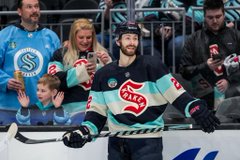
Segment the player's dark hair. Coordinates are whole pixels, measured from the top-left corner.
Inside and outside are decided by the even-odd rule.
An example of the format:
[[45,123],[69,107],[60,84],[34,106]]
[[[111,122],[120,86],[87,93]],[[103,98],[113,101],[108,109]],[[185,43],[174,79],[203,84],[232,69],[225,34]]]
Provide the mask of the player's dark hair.
[[222,10],[224,14],[224,5],[223,0],[205,0],[203,6],[204,16],[206,14],[206,10],[223,9]]

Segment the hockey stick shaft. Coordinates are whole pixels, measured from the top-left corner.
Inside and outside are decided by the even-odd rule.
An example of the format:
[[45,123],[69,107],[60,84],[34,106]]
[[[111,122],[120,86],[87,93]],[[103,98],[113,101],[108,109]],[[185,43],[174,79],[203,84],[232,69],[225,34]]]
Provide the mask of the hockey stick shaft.
[[[192,128],[192,124],[177,124],[179,125],[165,126],[164,128],[160,127],[154,128],[149,128],[137,130],[129,131],[110,132],[98,134],[99,135],[91,135],[90,134],[90,138],[95,138],[110,137],[125,136],[134,135],[143,134],[152,133],[156,133],[164,130],[166,131],[171,130],[175,130],[188,129]],[[84,138],[88,139],[89,137],[89,136],[85,136]]]
[[[142,129],[130,131],[126,131],[112,132],[103,133],[95,135],[88,135],[82,138],[88,139],[89,138],[95,138],[110,137],[125,136],[134,135],[151,133],[155,133],[159,132],[163,130],[174,130],[188,129],[192,128],[192,124],[177,124],[179,125],[175,125],[164,127],[164,129],[162,127],[154,128]],[[57,142],[62,141],[62,137],[58,138],[46,139],[31,139],[27,137],[26,137],[19,132],[18,131],[15,137],[15,138],[21,142],[27,144],[37,144],[42,143]]]

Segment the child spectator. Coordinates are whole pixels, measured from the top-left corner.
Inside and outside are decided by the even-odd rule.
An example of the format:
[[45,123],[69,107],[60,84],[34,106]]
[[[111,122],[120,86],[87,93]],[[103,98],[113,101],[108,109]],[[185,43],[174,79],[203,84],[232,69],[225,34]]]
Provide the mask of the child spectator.
[[43,125],[70,124],[69,114],[65,111],[61,105],[64,98],[64,92],[58,92],[59,87],[61,82],[60,81],[58,77],[53,75],[47,74],[46,74],[41,78],[39,80],[37,86],[37,96],[39,101],[38,102],[34,104],[29,106],[30,101],[28,96],[26,96],[25,92],[20,91],[19,93],[18,91],[18,99],[21,106],[16,115],[17,122],[20,124],[27,125]]

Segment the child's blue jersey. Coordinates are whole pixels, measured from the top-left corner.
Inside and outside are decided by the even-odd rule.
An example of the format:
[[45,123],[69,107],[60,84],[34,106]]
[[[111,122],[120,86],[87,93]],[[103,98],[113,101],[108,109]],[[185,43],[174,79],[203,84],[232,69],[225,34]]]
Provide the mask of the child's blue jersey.
[[37,89],[37,82],[43,74],[47,73],[48,64],[52,55],[54,51],[60,48],[60,41],[57,35],[52,31],[46,28],[39,27],[37,30],[31,32],[26,30],[19,25],[11,25],[0,31],[0,109],[9,110],[15,110],[19,109],[20,105],[17,98],[17,92],[13,90],[8,90],[7,87],[8,80],[13,77],[14,71],[19,70],[23,72],[24,79],[25,85],[26,93],[30,98],[30,103],[33,104],[37,102],[37,98],[36,93]]

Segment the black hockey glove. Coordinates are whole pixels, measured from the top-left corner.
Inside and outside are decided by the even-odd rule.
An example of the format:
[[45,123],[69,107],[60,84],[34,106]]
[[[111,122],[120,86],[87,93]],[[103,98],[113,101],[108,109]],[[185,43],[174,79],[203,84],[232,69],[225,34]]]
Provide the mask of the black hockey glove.
[[205,106],[207,105],[200,104],[195,106],[191,108],[190,109],[190,113],[191,117],[195,120],[196,124],[200,125],[201,129],[205,132],[209,133],[214,132],[215,128],[220,125],[220,122],[218,118],[214,115],[212,111],[208,110],[209,109]]
[[226,57],[223,64],[224,64],[226,71],[227,75],[230,75],[238,71],[239,70],[240,60],[240,56],[234,53],[235,54],[232,54]]
[[63,137],[63,143],[67,146],[73,148],[82,148],[85,144],[86,143],[91,141],[92,139],[90,137],[86,139],[86,138],[82,137],[85,136],[90,135],[89,129],[85,126],[80,126],[79,129],[73,131],[69,131],[64,134]]

